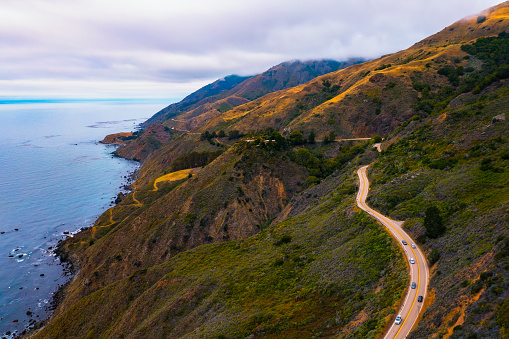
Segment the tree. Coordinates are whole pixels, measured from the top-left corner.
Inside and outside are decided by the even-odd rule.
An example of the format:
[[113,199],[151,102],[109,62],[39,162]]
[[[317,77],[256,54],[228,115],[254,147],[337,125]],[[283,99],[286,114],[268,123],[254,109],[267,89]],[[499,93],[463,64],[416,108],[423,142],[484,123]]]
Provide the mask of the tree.
[[440,251],[439,253],[438,249],[432,249],[428,256],[428,260],[430,263],[430,265],[434,265],[440,258]]
[[308,138],[308,143],[313,144],[315,143],[316,134],[314,130],[311,130],[311,131]]
[[329,142],[334,142],[336,138],[336,135],[334,131],[331,131],[329,134]]
[[322,90],[325,92],[329,91],[329,90],[331,86],[331,84],[329,80],[327,79],[328,80],[324,80],[323,79],[322,84],[324,87]]
[[209,131],[206,131],[202,133],[200,137],[201,140],[207,140],[211,139],[211,135]]
[[302,131],[300,130],[295,130],[290,133],[289,138],[290,142],[295,146],[299,145],[303,145],[305,142]]
[[331,131],[328,136],[327,134],[326,137],[325,135],[323,142],[326,144],[328,144],[335,141],[336,136],[334,132],[335,131]]
[[233,139],[237,139],[241,137],[241,135],[239,131],[237,130],[231,130],[233,131],[229,131],[228,136],[228,137],[230,140]]
[[430,206],[432,207],[427,208],[425,214],[424,222],[425,232],[426,236],[430,238],[437,238],[446,232],[446,228],[443,222],[441,215],[440,217],[440,212],[438,208],[434,206]]

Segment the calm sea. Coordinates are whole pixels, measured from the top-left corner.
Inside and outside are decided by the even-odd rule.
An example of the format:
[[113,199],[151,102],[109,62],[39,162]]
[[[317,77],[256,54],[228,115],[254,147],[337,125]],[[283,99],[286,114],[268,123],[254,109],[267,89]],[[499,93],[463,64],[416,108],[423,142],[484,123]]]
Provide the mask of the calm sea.
[[137,168],[137,163],[113,157],[114,147],[97,143],[106,135],[118,132],[135,130],[137,125],[169,103],[160,101],[110,101],[102,102],[36,103],[22,104],[0,104],[0,337],[7,332],[21,331],[31,323],[46,318],[49,314],[48,306],[58,286],[64,284],[69,278],[52,251],[57,242],[67,236],[64,232],[75,232],[84,227],[90,226],[100,214],[110,206],[111,202],[127,181],[126,176]]

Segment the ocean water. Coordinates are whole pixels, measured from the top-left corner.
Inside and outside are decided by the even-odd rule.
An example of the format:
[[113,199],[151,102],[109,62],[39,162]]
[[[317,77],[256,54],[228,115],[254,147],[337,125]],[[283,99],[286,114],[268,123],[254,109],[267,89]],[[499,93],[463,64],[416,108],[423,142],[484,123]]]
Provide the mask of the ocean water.
[[82,228],[91,226],[97,217],[109,207],[117,194],[128,181],[128,175],[137,169],[137,163],[113,157],[114,147],[98,143],[105,135],[118,132],[135,130],[137,125],[165,106],[167,102],[108,101],[102,102],[26,103],[0,104],[0,337],[8,332],[21,332],[32,323],[48,317],[50,303],[57,288],[68,280],[69,276],[52,251],[58,241]]

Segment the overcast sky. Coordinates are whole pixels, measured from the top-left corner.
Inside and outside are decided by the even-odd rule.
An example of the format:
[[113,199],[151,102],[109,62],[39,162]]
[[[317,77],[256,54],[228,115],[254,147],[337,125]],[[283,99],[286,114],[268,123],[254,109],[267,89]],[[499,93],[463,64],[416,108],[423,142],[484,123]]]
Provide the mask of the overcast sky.
[[179,98],[218,78],[231,74],[249,75],[259,73],[286,60],[330,59],[343,60],[352,57],[372,58],[404,49],[460,19],[477,13],[502,1],[484,0],[215,0],[0,0],[0,97],[91,98]]

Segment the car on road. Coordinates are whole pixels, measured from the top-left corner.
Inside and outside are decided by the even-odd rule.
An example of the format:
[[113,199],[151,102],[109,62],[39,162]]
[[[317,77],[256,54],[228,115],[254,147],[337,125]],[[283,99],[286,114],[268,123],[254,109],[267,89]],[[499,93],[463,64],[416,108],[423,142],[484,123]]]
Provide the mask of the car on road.
[[402,244],[405,245],[407,245],[407,242],[404,240],[402,240]]
[[410,258],[410,260],[411,264],[415,264],[415,262],[414,258]]
[[398,325],[401,323],[402,319],[401,315],[398,315],[395,320],[395,324]]
[[416,247],[416,245],[415,244],[411,244],[411,246],[414,250]]
[[416,283],[414,282],[412,282],[411,287],[413,289],[417,288],[416,287]]
[[418,301],[419,302],[423,302],[423,296],[418,296],[417,302]]

